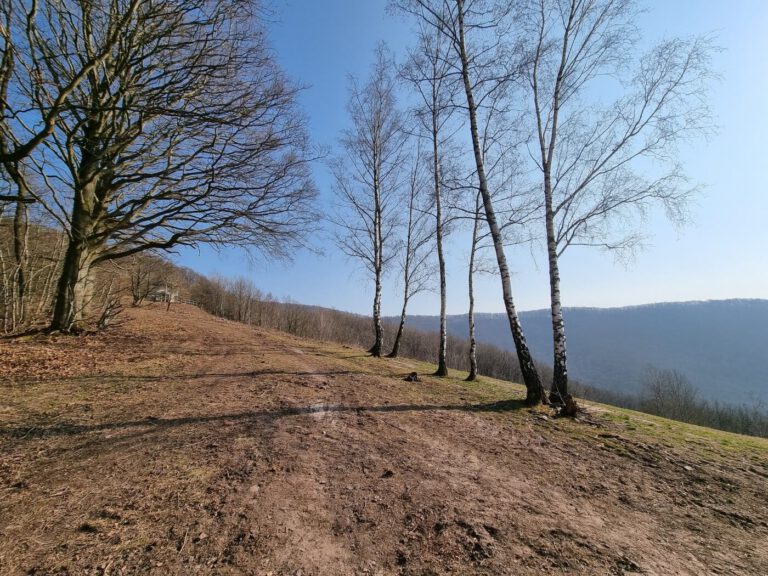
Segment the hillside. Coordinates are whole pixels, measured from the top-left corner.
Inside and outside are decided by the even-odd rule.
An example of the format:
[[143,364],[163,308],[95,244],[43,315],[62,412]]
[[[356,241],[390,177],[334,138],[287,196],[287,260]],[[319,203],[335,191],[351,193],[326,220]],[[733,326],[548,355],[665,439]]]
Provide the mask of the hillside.
[[371,359],[362,350],[305,340],[214,318],[191,306],[150,306],[127,310],[119,325],[98,336],[32,338],[0,342],[0,574],[267,574],[276,575],[429,574],[768,574],[768,441],[714,431],[593,404],[578,421],[552,418],[545,409],[530,410],[521,405],[521,386],[486,379],[470,385],[459,378],[402,380],[408,372],[429,373],[434,367],[405,360]]
[[[609,390],[634,394],[640,392],[649,367],[678,370],[688,377],[706,399],[750,404],[757,400],[768,405],[768,365],[765,361],[768,338],[764,328],[768,323],[768,300],[727,300],[719,301],[669,303],[619,308],[565,308],[568,336],[569,368],[572,378]],[[542,361],[551,363],[551,321],[547,309],[520,313],[527,339],[534,355]],[[478,340],[509,349],[514,349],[506,317],[502,314],[479,314],[475,316]],[[424,330],[437,330],[439,323],[437,316],[413,316],[408,319],[410,326]],[[457,336],[467,337],[466,315],[449,316],[449,332]]]

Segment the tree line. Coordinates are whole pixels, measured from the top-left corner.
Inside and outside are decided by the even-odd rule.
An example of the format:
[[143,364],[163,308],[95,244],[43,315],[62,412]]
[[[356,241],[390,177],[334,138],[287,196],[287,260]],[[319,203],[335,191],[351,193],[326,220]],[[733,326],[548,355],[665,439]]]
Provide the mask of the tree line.
[[[440,343],[437,353],[437,375],[446,375],[446,235],[462,227],[472,230],[468,271],[470,340],[474,340],[474,274],[486,269],[498,277],[528,403],[562,403],[569,394],[565,326],[562,310],[560,261],[575,247],[599,247],[621,255],[641,245],[643,219],[652,210],[663,209],[675,224],[683,223],[696,188],[689,183],[675,156],[680,141],[706,133],[710,126],[706,96],[714,48],[708,36],[666,39],[641,51],[642,31],[636,23],[642,6],[633,0],[390,0],[391,9],[410,18],[416,31],[413,45],[402,62],[396,62],[383,44],[377,48],[369,77],[350,81],[348,110],[351,127],[343,132],[337,157],[331,162],[337,191],[336,227],[338,246],[368,272],[374,287],[372,355],[386,354],[381,318],[382,278],[399,273],[403,290],[403,319],[411,292],[423,286],[410,280],[418,265],[437,277],[440,295]],[[531,355],[515,304],[508,247],[529,241],[546,247],[552,330],[552,376],[545,379]],[[432,223],[413,227],[413,206]],[[397,331],[391,354],[397,354],[401,330]],[[468,364],[475,367],[474,347],[470,346]],[[436,258],[419,258],[419,250],[434,254]],[[470,380],[478,373],[471,367]]]

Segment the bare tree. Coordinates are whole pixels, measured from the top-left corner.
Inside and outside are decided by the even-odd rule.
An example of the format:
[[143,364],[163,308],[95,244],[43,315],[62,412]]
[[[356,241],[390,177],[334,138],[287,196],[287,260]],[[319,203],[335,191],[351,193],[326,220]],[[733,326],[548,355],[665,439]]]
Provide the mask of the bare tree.
[[[519,122],[511,119],[504,93],[500,91],[488,98],[481,131],[481,146],[487,181],[494,193],[494,204],[498,207],[499,225],[505,247],[532,242],[532,226],[539,207],[535,197],[525,189],[520,189],[519,159],[517,153],[521,136],[518,129]],[[495,274],[494,266],[484,255],[485,249],[494,247],[487,244],[491,233],[482,225],[484,210],[482,196],[477,186],[477,177],[474,173],[466,179],[473,184],[469,187],[476,193],[472,203],[469,207],[455,207],[457,212],[466,214],[472,223],[472,230],[468,274],[468,286],[469,304],[468,313],[469,335],[469,361],[470,367],[468,381],[476,380],[478,367],[474,312],[474,282],[476,274]]]
[[444,35],[423,22],[419,22],[420,29],[418,45],[411,53],[407,64],[402,71],[402,75],[414,89],[420,101],[416,113],[421,133],[427,135],[432,149],[432,172],[435,221],[435,238],[439,277],[440,295],[440,318],[437,377],[448,375],[447,356],[447,275],[444,250],[444,240],[447,230],[447,222],[450,218],[446,215],[443,199],[443,175],[445,150],[450,139],[447,128],[456,109],[452,102],[459,86],[456,72],[451,70],[450,61],[445,57],[449,55],[450,47]]
[[[559,259],[569,246],[598,246],[612,250],[632,248],[640,237],[634,230],[652,204],[660,204],[676,222],[684,218],[686,204],[692,192],[675,160],[675,144],[683,138],[703,131],[709,117],[705,101],[711,48],[706,38],[667,40],[653,47],[634,68],[627,65],[635,51],[638,31],[634,23],[639,12],[634,0],[525,0],[517,15],[526,49],[526,83],[533,114],[538,151],[532,155],[541,174],[550,286],[554,365],[551,399],[560,402],[568,393],[566,338],[561,300]],[[593,88],[594,81],[607,82],[606,78],[614,78],[617,89],[626,86],[625,93],[609,105],[588,104],[584,94]]]
[[453,69],[460,73],[465,95],[465,109],[467,114],[477,175],[478,187],[483,200],[484,210],[494,247],[503,294],[503,299],[527,393],[526,402],[533,404],[547,401],[541,381],[526,341],[513,299],[509,267],[504,249],[503,237],[486,173],[479,130],[485,99],[492,97],[500,90],[504,90],[513,78],[513,72],[505,66],[510,59],[501,40],[504,31],[499,27],[506,21],[509,9],[492,0],[399,0],[394,2],[396,6],[412,14],[444,35],[451,45]]
[[466,381],[472,381],[476,380],[478,374],[477,353],[477,344],[475,326],[475,312],[474,281],[475,275],[478,270],[477,261],[481,238],[482,198],[478,191],[475,201],[475,214],[473,220],[473,224],[468,272],[468,298],[469,302],[468,309],[469,345],[469,373]]
[[684,421],[693,421],[700,406],[696,388],[690,382],[686,376],[676,370],[656,369],[650,368],[645,377],[641,399],[641,409],[668,418]]
[[[137,0],[126,1],[119,18],[112,21],[112,26],[104,31],[103,41],[96,51],[78,54],[76,58],[70,58],[67,78],[54,87],[47,87],[42,106],[30,108],[25,96],[26,87],[31,80],[40,84],[44,82],[42,71],[46,58],[68,58],[73,55],[60,51],[64,46],[57,41],[57,35],[63,28],[84,27],[86,23],[78,19],[82,16],[62,2],[50,0],[46,1],[0,0],[0,42],[3,48],[0,63],[0,164],[13,179],[19,162],[29,156],[34,149],[53,134],[58,115],[67,107],[69,98],[82,82],[112,54],[120,39],[120,33],[129,22],[142,2]],[[29,203],[29,198],[7,195],[0,200],[18,200]],[[94,6],[96,14],[101,7]]]
[[396,255],[394,238],[396,234],[398,201],[401,194],[401,181],[407,135],[403,128],[402,117],[396,102],[396,85],[391,58],[384,46],[379,45],[369,81],[361,87],[355,79],[351,81],[348,109],[353,126],[344,132],[341,142],[345,155],[334,160],[331,166],[335,177],[339,211],[336,220],[338,245],[347,256],[359,260],[374,277],[373,324],[375,340],[369,352],[378,358],[383,354],[384,332],[381,319],[382,278]]
[[[35,73],[17,88],[42,116],[64,91],[69,95],[58,105],[52,131],[25,161],[40,176],[46,186],[29,192],[66,230],[69,241],[50,328],[65,331],[76,329],[83,321],[92,290],[91,271],[96,264],[152,249],[167,250],[179,245],[236,243],[279,256],[300,239],[310,222],[307,206],[315,192],[308,176],[308,155],[303,120],[294,108],[295,91],[272,60],[258,18],[247,3],[214,3],[203,0],[161,0],[150,2],[77,0],[69,3],[46,3],[46,19],[61,24],[46,37],[33,37],[17,58]],[[84,60],[94,61],[81,80],[77,80]],[[29,128],[30,138],[35,138],[34,126]]]
[[128,282],[133,306],[138,306],[153,292],[162,287],[165,269],[167,268],[167,264],[165,260],[150,253],[137,253],[123,260],[116,261],[116,265],[127,269]]
[[428,289],[430,280],[434,271],[428,262],[431,252],[433,235],[427,219],[430,214],[429,207],[425,205],[424,193],[429,187],[426,181],[421,150],[417,145],[411,164],[410,176],[407,186],[407,221],[405,225],[405,238],[402,249],[403,302],[400,319],[391,352],[387,356],[393,358],[398,356],[400,345],[404,330],[408,304],[413,296]]

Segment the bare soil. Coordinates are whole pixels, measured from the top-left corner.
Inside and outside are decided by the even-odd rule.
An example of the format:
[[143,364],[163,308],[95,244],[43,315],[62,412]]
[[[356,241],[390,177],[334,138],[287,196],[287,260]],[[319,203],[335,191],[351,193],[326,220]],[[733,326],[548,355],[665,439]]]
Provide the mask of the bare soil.
[[[457,372],[445,380],[428,376],[430,366],[407,360],[370,359],[360,350],[309,341],[212,318],[192,307],[174,304],[169,312],[157,305],[126,311],[122,324],[98,336],[26,338],[0,342],[0,574],[259,574],[263,575],[444,574],[768,574],[768,442],[704,429],[596,405],[578,419],[554,419],[546,409],[530,410],[521,404],[521,387],[488,379],[469,384]],[[417,370],[420,383],[403,380]]]

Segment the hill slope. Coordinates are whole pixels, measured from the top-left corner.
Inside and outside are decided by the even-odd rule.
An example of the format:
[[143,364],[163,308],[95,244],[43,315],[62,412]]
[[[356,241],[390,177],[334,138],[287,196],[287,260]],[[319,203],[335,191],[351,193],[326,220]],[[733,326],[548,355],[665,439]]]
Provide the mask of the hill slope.
[[[564,311],[568,335],[569,371],[574,378],[605,389],[628,393],[640,392],[648,367],[675,369],[685,374],[699,390],[702,398],[739,403],[750,403],[757,399],[768,405],[768,365],[765,361],[765,352],[768,348],[768,300],[726,300],[722,301],[667,303],[621,308],[568,308]],[[551,364],[551,322],[548,310],[521,312],[521,320],[534,356]],[[506,317],[502,314],[477,314],[476,319],[477,339],[509,349],[514,349]],[[438,330],[438,318],[430,316],[409,316],[409,326],[423,330]],[[449,331],[459,337],[467,337],[467,323],[465,314],[449,317]]]
[[151,307],[127,311],[124,325],[98,337],[50,338],[0,343],[0,569],[3,574],[453,574],[763,574],[768,573],[767,442],[597,406],[581,421],[552,419],[520,405],[521,387],[493,380],[470,384],[455,378],[410,383],[401,378],[407,371],[427,372],[433,368],[404,360],[373,360],[359,350],[293,338],[209,317],[191,306]]

